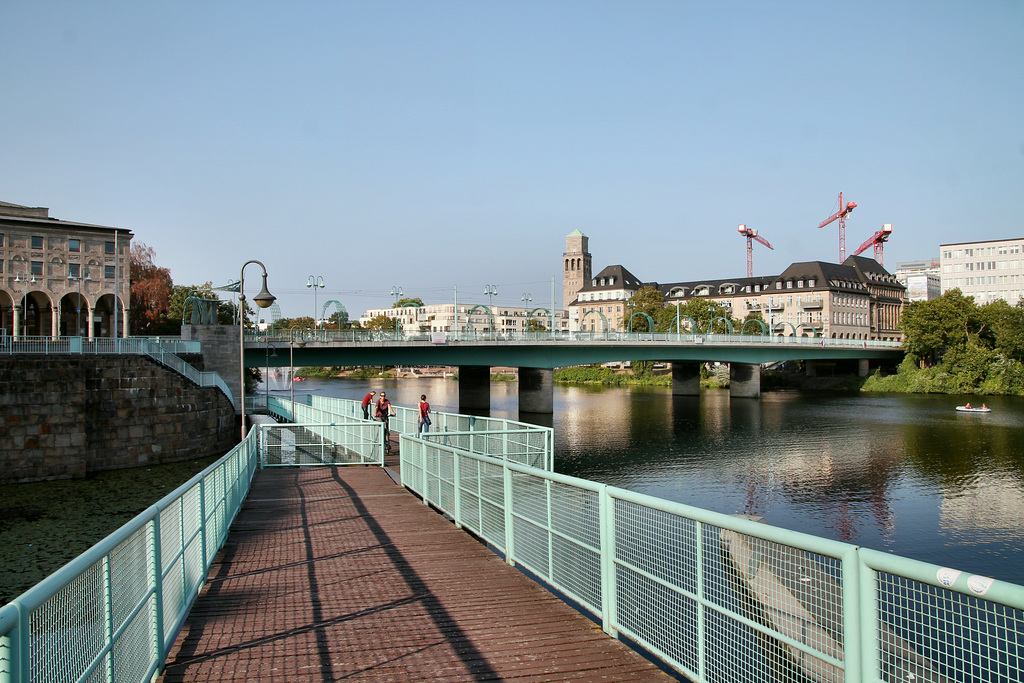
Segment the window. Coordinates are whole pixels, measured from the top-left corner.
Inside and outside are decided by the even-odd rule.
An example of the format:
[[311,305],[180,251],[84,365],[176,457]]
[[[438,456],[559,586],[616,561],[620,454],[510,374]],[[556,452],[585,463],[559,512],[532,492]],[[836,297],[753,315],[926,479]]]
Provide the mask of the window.
[[789,289],[793,288],[793,281],[787,281],[786,284],[786,288],[790,288]]
[[797,287],[799,288],[803,288],[804,286],[804,281],[801,279],[797,281]]
[[43,275],[43,262],[33,261],[30,264],[30,273],[34,275]]
[[3,247],[4,245],[4,234],[2,233],[0,233],[0,247]]
[[80,239],[69,239],[69,251],[74,252],[80,252]]
[[782,284],[781,281],[777,281],[775,284],[775,289],[780,289],[782,288]]
[[4,272],[3,267],[3,261],[4,260],[0,259],[0,274],[2,274]]
[[31,236],[31,249],[43,249],[43,236]]
[[113,279],[115,276],[114,266],[104,266],[104,278]]
[[808,279],[808,287],[815,287],[816,280],[814,279]]
[[104,254],[115,254],[115,243],[112,241],[107,241],[104,245]]
[[69,264],[69,277],[76,278],[80,277],[80,264]]

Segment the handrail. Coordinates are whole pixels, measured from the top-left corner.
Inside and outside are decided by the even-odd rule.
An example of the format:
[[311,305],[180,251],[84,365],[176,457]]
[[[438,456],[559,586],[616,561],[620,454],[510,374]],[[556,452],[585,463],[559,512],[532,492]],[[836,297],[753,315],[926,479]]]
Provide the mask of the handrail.
[[508,563],[519,566],[590,614],[612,636],[624,636],[696,683],[727,679],[726,670],[742,665],[744,680],[773,680],[780,664],[810,680],[1001,680],[1020,667],[1019,641],[1024,628],[1024,587],[887,554],[662,499],[401,435],[401,483],[502,554]]
[[160,669],[172,645],[247,494],[257,463],[256,429],[247,438],[214,463],[60,569],[0,609],[0,681],[89,680],[94,673],[122,672],[118,680],[149,681]]

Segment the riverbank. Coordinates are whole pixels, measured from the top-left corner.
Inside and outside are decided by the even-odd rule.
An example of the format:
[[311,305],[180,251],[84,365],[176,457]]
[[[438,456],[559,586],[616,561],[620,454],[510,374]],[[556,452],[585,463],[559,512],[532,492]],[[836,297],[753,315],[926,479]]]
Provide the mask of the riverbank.
[[76,557],[217,460],[219,456],[154,466],[104,472],[86,478],[7,485],[0,486],[0,517],[4,521],[0,533],[0,605],[7,603]]

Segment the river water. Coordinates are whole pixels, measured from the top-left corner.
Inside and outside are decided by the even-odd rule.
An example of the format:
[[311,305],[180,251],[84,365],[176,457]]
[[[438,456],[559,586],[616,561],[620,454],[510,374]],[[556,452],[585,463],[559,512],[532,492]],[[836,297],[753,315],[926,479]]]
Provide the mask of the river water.
[[[556,469],[561,472],[720,512],[760,514],[774,525],[843,541],[1024,585],[1024,441],[1024,398],[986,398],[992,414],[962,414],[953,409],[972,397],[876,394],[836,395],[767,392],[759,399],[730,399],[728,391],[704,391],[700,397],[673,397],[667,388],[555,387],[554,416],[524,416],[524,420],[554,426]],[[435,410],[457,412],[457,382],[438,379],[393,380],[307,380],[296,385],[296,400],[305,392],[358,400],[369,388],[386,389],[394,404],[413,407],[424,393]],[[491,383],[491,415],[518,419],[516,383]]]

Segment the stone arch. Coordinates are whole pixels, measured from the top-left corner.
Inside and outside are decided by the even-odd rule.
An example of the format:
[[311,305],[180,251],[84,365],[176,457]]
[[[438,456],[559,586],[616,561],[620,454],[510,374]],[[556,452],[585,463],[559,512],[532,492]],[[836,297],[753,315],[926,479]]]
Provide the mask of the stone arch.
[[84,293],[76,291],[66,293],[59,301],[59,336],[88,336],[89,322],[91,315],[91,308],[87,298]]
[[[123,302],[112,293],[108,292],[99,297],[94,307],[93,319],[90,323],[92,333],[88,336],[95,337],[120,337],[124,328],[124,317],[126,313]],[[114,327],[114,308],[116,300],[117,312],[116,320],[117,328],[115,334]]]

